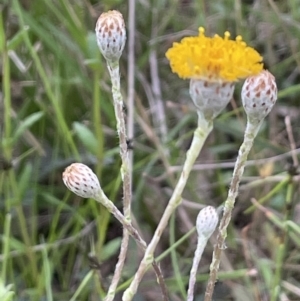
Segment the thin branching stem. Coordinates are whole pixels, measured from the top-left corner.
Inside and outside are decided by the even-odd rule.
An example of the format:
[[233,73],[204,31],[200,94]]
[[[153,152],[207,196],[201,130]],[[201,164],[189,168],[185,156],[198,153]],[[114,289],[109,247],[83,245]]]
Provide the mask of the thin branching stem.
[[[121,159],[122,163],[121,170],[121,175],[123,182],[123,207],[125,219],[129,222],[131,221],[131,192],[132,186],[130,162],[128,152],[126,131],[125,118],[123,113],[123,109],[124,105],[120,87],[119,61],[107,61],[108,69],[111,77],[114,108],[117,124],[117,130],[119,138],[120,152]],[[105,301],[113,301],[118,283],[120,279],[126,258],[128,248],[129,238],[129,234],[128,230],[124,226],[122,241],[118,261],[116,265],[115,270]]]
[[[117,130],[119,137],[120,151],[121,161],[122,159],[121,175],[123,182],[123,193],[124,197],[123,202],[124,214],[125,220],[123,221],[124,229],[119,259],[115,269],[115,273],[105,301],[112,301],[114,297],[117,285],[119,281],[126,257],[128,246],[129,234],[133,235],[134,234],[137,241],[139,243],[143,250],[146,250],[147,245],[141,238],[136,230],[131,226],[131,187],[132,189],[130,164],[128,152],[125,119],[123,111],[124,105],[120,87],[119,61],[106,61],[111,78],[112,84],[112,90],[115,113],[117,124]],[[160,268],[153,259],[152,264],[162,291],[164,301],[168,301],[167,291],[162,272]],[[120,217],[114,207],[113,211]]]
[[[124,216],[113,203],[111,200],[109,200],[102,190],[101,190],[99,195],[96,197],[96,201],[97,201],[107,208],[108,211],[119,221],[132,237],[136,242],[139,247],[144,251],[146,251],[147,245],[145,241],[142,238],[139,233],[132,225],[130,221],[124,217]],[[168,301],[167,289],[164,280],[162,272],[159,266],[155,260],[153,259],[151,263],[155,272],[160,286],[162,291],[164,301]]]
[[172,196],[165,210],[153,237],[150,243],[147,248],[144,256],[130,286],[124,293],[123,297],[123,301],[130,301],[136,293],[139,285],[148,267],[153,261],[154,256],[154,252],[162,234],[172,214],[176,208],[181,202],[181,197],[194,163],[198,157],[199,153],[203,146],[206,139],[213,128],[212,121],[208,121],[204,119],[201,115],[199,115],[198,126],[194,133],[194,136],[184,164],[183,169],[178,182],[176,186]]

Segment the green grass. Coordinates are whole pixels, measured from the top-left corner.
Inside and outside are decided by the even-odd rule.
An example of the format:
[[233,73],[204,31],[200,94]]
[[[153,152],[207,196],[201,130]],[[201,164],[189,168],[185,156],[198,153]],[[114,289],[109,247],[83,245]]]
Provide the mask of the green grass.
[[[1,153],[0,164],[0,233],[1,243],[0,277],[4,285],[12,284],[11,290],[15,292],[14,300],[103,300],[111,279],[118,254],[122,229],[103,207],[92,200],[83,200],[68,191],[61,180],[62,170],[72,162],[79,161],[91,166],[98,176],[105,193],[118,207],[122,207],[122,188],[118,145],[108,71],[96,45],[94,30],[96,19],[100,13],[109,9],[119,9],[127,21],[128,11],[127,1],[102,1],[34,0],[30,1],[4,0],[0,7],[0,65],[2,69],[0,104]],[[300,39],[300,1],[250,1],[155,1],[136,2],[135,131],[134,144],[133,213],[143,237],[149,242],[169,198],[173,180],[178,174],[168,177],[161,156],[161,149],[166,150],[168,163],[172,166],[181,166],[198,120],[188,94],[188,81],[180,80],[171,71],[164,54],[174,41],[196,32],[199,26],[204,26],[208,34],[231,32],[233,36],[241,34],[246,42],[257,49],[264,57],[265,66],[275,75],[280,98],[256,139],[249,159],[255,160],[284,154],[292,150],[284,117],[291,116],[291,134],[299,148],[299,78],[300,58],[297,44]],[[278,289],[292,300],[300,300],[299,186],[293,179],[292,155],[276,161],[265,160],[263,165],[253,164],[247,167],[230,228],[224,260],[220,271],[215,300],[273,300]],[[215,122],[215,128],[198,160],[198,164],[216,163],[206,169],[193,172],[184,193],[184,198],[193,204],[218,206],[225,200],[233,167],[223,168],[221,163],[234,161],[241,143],[246,119],[240,105],[241,84],[237,84],[235,99]],[[186,219],[177,213],[171,220],[169,229],[163,234],[157,253],[172,300],[184,300],[196,241],[194,232],[180,240],[194,225],[198,210],[185,205]],[[142,122],[160,138],[160,127],[153,122],[155,113],[151,115],[151,71],[149,57],[152,50],[156,50],[159,80],[166,115],[167,137],[160,139],[158,144],[148,135]],[[128,258],[118,290],[120,294],[126,288],[138,265],[140,254],[132,241]],[[149,272],[142,282],[137,300],[159,300],[159,289],[153,274]],[[209,244],[200,265],[196,296],[201,300],[207,279],[213,246]],[[127,48],[121,60],[121,76],[124,100],[127,94]],[[255,198],[264,208],[252,207],[251,198]]]

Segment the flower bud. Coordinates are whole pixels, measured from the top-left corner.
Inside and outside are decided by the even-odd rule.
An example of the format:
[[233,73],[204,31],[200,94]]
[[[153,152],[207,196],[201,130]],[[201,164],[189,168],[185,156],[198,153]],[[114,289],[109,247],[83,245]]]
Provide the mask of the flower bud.
[[97,43],[100,50],[102,54],[106,60],[119,60],[125,45],[126,39],[126,33],[124,20],[122,14],[116,10],[112,10],[101,14],[97,21],[95,31],[96,31]]
[[268,115],[271,110],[277,99],[277,88],[274,76],[267,70],[263,70],[262,72],[255,76],[248,77],[245,82],[242,89],[242,100],[245,111],[248,117],[249,121],[258,123],[264,119]]
[[78,195],[84,198],[95,198],[100,193],[101,189],[99,181],[97,177],[93,171],[87,166],[83,164],[79,163],[73,163],[64,170],[63,175],[63,181],[69,190]]
[[202,113],[207,120],[212,120],[220,114],[221,112],[227,105],[232,98],[234,90],[235,84],[234,82],[215,82],[202,79],[190,79],[190,94],[193,101],[198,111]]
[[198,236],[203,236],[208,239],[213,233],[215,230],[218,223],[219,219],[217,212],[215,208],[211,206],[207,206],[200,211],[197,217],[196,226]]

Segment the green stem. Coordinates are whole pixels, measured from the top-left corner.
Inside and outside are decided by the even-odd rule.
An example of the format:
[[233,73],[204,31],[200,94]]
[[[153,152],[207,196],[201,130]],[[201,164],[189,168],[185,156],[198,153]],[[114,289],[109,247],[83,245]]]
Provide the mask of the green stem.
[[22,201],[20,196],[17,182],[15,172],[14,170],[10,170],[9,175],[10,191],[14,193],[13,197],[16,201],[15,209],[19,225],[21,235],[24,242],[26,246],[26,251],[30,264],[34,280],[35,281],[37,281],[38,277],[37,261],[36,256],[32,250],[32,244],[30,236],[28,229],[27,220],[23,210]]
[[11,79],[10,72],[10,63],[7,50],[5,33],[3,17],[1,12],[0,17],[0,53],[2,53],[2,69],[3,81],[2,86],[3,90],[4,112],[4,140],[5,142],[3,152],[6,160],[11,160],[11,145],[12,144],[8,143],[11,136],[11,92],[10,77]]
[[[290,177],[288,176],[280,182],[269,192],[257,201],[258,203],[258,204],[262,205],[263,204],[274,195],[275,195],[279,192],[283,190],[286,185],[290,182]],[[244,214],[249,214],[253,212],[257,206],[253,205],[244,211]]]
[[7,266],[9,254],[10,245],[9,247],[10,237],[11,218],[11,214],[7,214],[5,218],[4,229],[4,236],[2,249],[2,253],[4,257],[3,263],[2,265],[1,278],[4,283],[6,280]]
[[291,177],[289,177],[289,183],[287,187],[286,200],[286,209],[284,219],[284,224],[281,242],[277,251],[276,264],[275,274],[273,280],[273,282],[271,290],[271,301],[275,301],[279,299],[278,298],[280,291],[280,287],[282,276],[282,271],[285,257],[287,250],[289,239],[289,229],[288,222],[291,218],[292,207],[292,203],[294,191],[294,184]]
[[[183,282],[181,273],[179,265],[179,261],[176,252],[177,254],[175,247],[171,252],[171,256],[172,264],[176,281],[178,288],[179,291],[183,300],[187,299],[186,298],[186,295],[185,286]],[[170,221],[170,237],[169,239],[171,247],[175,242],[175,214],[172,214]]]
[[[99,161],[100,163],[103,159],[103,141],[104,143],[103,136],[103,132],[101,118],[101,105],[100,88],[99,84],[100,76],[100,70],[95,70],[93,76],[94,76],[93,81],[93,125],[94,129],[97,139],[98,143],[97,154],[96,154]],[[97,167],[96,173],[99,177],[101,172],[102,166],[102,164],[98,164]]]

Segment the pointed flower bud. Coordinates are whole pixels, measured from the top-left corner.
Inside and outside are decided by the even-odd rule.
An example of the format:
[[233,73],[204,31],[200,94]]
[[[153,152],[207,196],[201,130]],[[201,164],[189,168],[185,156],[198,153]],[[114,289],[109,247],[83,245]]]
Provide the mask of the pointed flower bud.
[[267,116],[271,110],[277,99],[277,88],[274,76],[267,70],[263,70],[262,72],[257,75],[253,76],[247,78],[243,86],[242,91],[242,100],[244,108],[250,122],[259,122],[263,120]]
[[217,212],[215,208],[211,206],[207,206],[200,211],[197,217],[196,226],[198,236],[203,236],[208,239],[213,233],[215,230],[217,226],[219,219]]
[[235,82],[212,82],[208,80],[200,79],[190,79],[190,95],[198,111],[202,113],[207,120],[212,120],[220,114],[221,112],[227,105],[232,98],[235,86]]
[[122,14],[116,10],[112,10],[101,14],[97,21],[95,31],[96,31],[97,43],[100,50],[102,54],[106,60],[119,60],[124,48],[126,40],[126,33],[124,20]]
[[95,173],[87,166],[83,164],[79,163],[73,163],[64,170],[63,175],[63,181],[69,190],[78,195],[84,198],[95,198],[100,193],[101,189],[99,181]]

